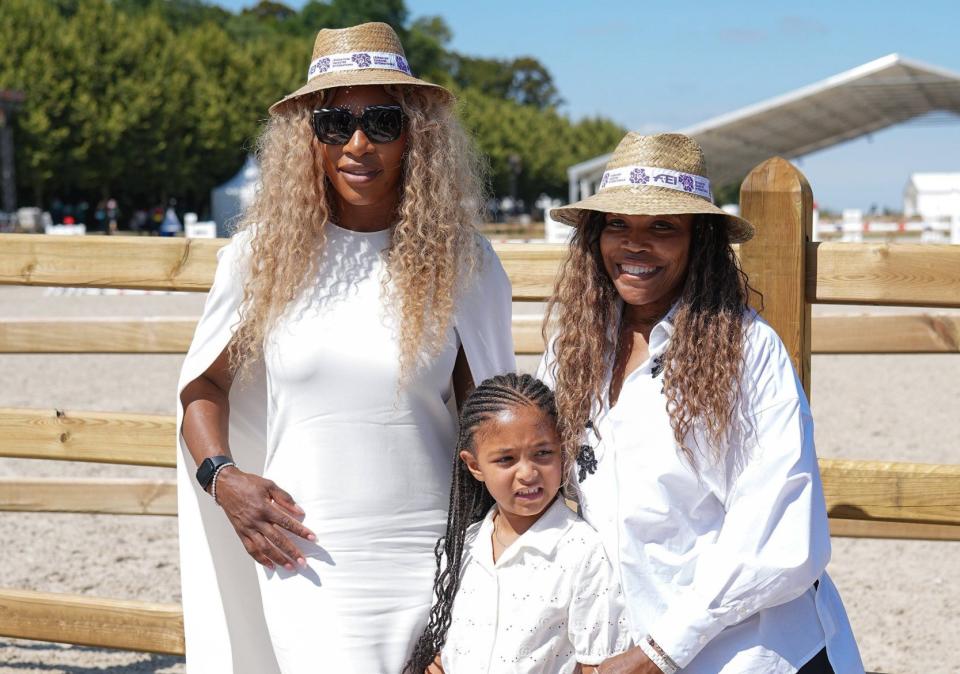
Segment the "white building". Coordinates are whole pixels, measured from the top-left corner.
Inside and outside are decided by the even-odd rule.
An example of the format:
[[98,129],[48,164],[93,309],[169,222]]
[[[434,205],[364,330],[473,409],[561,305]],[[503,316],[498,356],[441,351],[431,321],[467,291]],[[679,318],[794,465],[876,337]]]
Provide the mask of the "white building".
[[916,173],[912,174],[905,188],[903,210],[906,217],[918,216],[926,221],[944,220],[960,215],[960,172],[953,173]]

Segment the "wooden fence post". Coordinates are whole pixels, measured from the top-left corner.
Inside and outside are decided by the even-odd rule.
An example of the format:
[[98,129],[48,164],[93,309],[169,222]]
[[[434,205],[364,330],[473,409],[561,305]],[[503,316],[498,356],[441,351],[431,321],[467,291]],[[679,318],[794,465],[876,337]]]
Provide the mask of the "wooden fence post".
[[762,316],[777,332],[786,346],[808,398],[810,394],[811,317],[810,306],[805,297],[806,243],[812,239],[812,193],[806,178],[789,162],[776,156],[760,164],[749,173],[742,184],[740,203],[742,216],[756,227],[754,239],[740,246],[739,254],[742,267],[749,277],[751,285],[763,294]]

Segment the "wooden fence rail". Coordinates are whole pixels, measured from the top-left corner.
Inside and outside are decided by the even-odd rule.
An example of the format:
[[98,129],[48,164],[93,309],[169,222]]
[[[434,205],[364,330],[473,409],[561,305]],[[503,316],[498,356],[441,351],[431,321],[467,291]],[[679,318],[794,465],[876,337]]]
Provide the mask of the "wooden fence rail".
[[23,458],[65,460],[151,466],[175,466],[175,420],[172,416],[122,413],[78,412],[51,410],[0,408],[0,456]]
[[1,589],[0,594],[0,635],[9,637],[180,655],[184,653],[183,619],[181,607],[177,605],[113,599],[91,598],[75,595]]
[[838,243],[808,243],[806,247],[806,302],[826,303],[942,307],[960,307],[960,246],[916,244],[854,244]]
[[129,237],[66,237],[23,234],[4,234],[0,255],[0,284],[35,286],[69,286],[161,290],[206,291],[210,287],[216,267],[216,251],[226,242],[222,240],[171,238],[146,239]]
[[191,341],[197,321],[197,317],[153,318],[108,318],[8,319],[0,320],[0,353],[129,353],[144,354],[185,353]]
[[[192,338],[197,319],[185,317],[159,318],[111,318],[17,319],[0,320],[0,353],[67,354],[185,354]],[[931,353],[960,353],[960,316],[934,313],[916,313],[901,315],[836,315],[813,317],[811,353],[830,354]],[[544,348],[541,332],[541,315],[514,316],[513,334],[516,353],[522,355],[540,355]]]
[[[0,255],[0,285],[96,287],[204,292],[210,288],[216,263],[216,253],[225,240],[202,240],[113,237],[63,237],[5,233]],[[806,302],[960,308],[960,246],[935,246],[920,244],[805,243]],[[495,249],[512,281],[515,301],[542,301],[551,294],[554,277],[566,251],[564,246],[545,244],[495,244]]]
[[[960,465],[949,465],[820,459],[820,468],[829,515],[837,519],[878,520],[919,523],[960,525]],[[956,532],[960,540],[960,526]]]
[[0,511],[17,512],[50,512],[71,513],[175,516],[177,512],[176,482],[171,480],[52,478],[39,478],[29,479],[0,477]]

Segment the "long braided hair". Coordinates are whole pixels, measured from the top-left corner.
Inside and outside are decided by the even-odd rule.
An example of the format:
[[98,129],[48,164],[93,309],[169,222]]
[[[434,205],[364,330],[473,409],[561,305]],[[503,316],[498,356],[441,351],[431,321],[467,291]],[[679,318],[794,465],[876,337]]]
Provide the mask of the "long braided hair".
[[422,674],[444,645],[452,619],[452,608],[460,583],[466,530],[471,525],[483,519],[495,502],[483,483],[473,477],[459,456],[462,450],[475,452],[475,436],[479,427],[496,414],[518,406],[534,406],[555,420],[557,416],[554,394],[542,381],[528,374],[509,373],[486,379],[467,396],[461,409],[459,434],[454,461],[446,533],[436,544],[435,553],[437,568],[433,590],[434,600],[427,625],[417,642],[414,651],[403,670],[404,674]]

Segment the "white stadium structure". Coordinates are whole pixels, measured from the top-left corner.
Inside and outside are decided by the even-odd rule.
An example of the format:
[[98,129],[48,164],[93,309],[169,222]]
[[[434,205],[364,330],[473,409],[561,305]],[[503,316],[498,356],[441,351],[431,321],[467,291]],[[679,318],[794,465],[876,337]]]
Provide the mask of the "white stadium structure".
[[[708,170],[715,187],[741,180],[756,164],[775,155],[791,159],[932,113],[960,114],[960,74],[891,54],[790,93],[711,119],[680,131],[697,139],[708,158]],[[610,154],[572,165],[568,170],[570,203],[595,193]]]

